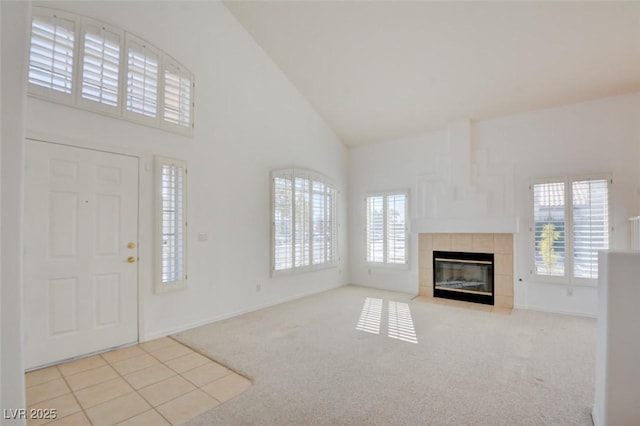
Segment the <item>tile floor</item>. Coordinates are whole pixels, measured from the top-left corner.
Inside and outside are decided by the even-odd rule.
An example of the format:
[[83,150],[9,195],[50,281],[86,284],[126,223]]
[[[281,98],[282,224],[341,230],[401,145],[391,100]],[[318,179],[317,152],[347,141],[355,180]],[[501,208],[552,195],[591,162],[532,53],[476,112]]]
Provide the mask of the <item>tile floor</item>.
[[28,425],[50,424],[54,425],[178,425],[234,397],[251,387],[251,382],[247,379],[170,338],[164,338],[26,373],[27,403],[29,409],[56,409],[57,417],[54,421],[29,419]]

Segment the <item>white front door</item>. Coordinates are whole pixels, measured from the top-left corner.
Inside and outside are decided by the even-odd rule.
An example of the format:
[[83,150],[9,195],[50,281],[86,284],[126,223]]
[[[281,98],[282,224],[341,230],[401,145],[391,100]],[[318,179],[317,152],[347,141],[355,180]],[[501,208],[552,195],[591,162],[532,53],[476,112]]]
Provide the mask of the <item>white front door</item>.
[[27,369],[138,341],[137,317],[138,277],[137,256],[138,212],[138,159],[134,157],[31,140],[26,141],[24,275],[25,347]]

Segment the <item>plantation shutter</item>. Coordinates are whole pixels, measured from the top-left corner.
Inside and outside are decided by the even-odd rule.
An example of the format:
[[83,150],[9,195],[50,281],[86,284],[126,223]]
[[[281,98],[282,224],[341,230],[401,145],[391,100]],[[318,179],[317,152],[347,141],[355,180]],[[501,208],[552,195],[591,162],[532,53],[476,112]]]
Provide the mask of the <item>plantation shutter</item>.
[[151,118],[156,118],[158,111],[159,71],[159,55],[155,50],[145,43],[132,37],[128,37],[127,62],[127,79],[126,102],[126,109],[132,113]]
[[335,242],[336,237],[334,216],[335,212],[335,189],[328,184],[326,190],[326,224],[325,228],[326,242],[326,261],[330,263],[334,261],[336,255]]
[[367,220],[366,225],[367,251],[367,256],[366,260],[369,262],[385,262],[384,254],[385,250],[384,237],[384,195],[367,196],[366,209]]
[[401,264],[406,263],[406,194],[389,194],[387,198],[387,263]]
[[273,177],[273,221],[274,243],[274,270],[290,269],[293,265],[293,180],[292,174],[282,174]]
[[75,22],[73,16],[38,8],[33,8],[28,79],[29,83],[38,87],[50,89],[60,93],[70,95],[73,90],[73,78],[75,31]]
[[192,124],[192,97],[193,77],[179,65],[173,62],[165,61],[164,78],[164,97],[163,118],[164,122],[185,127],[190,128]]
[[312,180],[311,184],[312,192],[311,204],[312,224],[312,264],[320,264],[326,262],[326,234],[325,230],[326,224],[326,191],[324,182]]
[[534,219],[535,263],[536,275],[564,276],[565,256],[565,184],[561,182],[534,184],[532,187],[533,191]]
[[89,22],[84,24],[83,51],[81,98],[111,107],[118,107],[119,103],[118,95],[119,91],[120,50],[121,34],[97,23]]
[[573,277],[582,278],[596,279],[598,275],[598,251],[609,249],[609,228],[608,181],[604,179],[598,180],[572,181],[572,209],[573,231]]
[[184,163],[169,160],[161,163],[160,185],[161,197],[161,284],[179,283],[185,279],[185,169]]
[[294,238],[294,267],[308,266],[310,263],[310,249],[311,237],[310,220],[311,216],[310,207],[310,180],[305,176],[295,174],[294,180],[294,212],[295,218],[294,227],[295,231]]

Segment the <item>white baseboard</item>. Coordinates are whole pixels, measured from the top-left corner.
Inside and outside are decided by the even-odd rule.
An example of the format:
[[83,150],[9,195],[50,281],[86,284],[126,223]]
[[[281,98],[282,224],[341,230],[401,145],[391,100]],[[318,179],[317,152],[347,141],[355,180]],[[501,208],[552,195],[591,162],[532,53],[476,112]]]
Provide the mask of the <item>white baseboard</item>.
[[543,307],[533,306],[529,306],[521,308],[524,309],[548,313],[565,315],[592,318],[597,319],[597,314],[585,312],[566,311],[560,310],[556,310]]
[[145,333],[144,337],[141,336],[140,343],[164,337],[198,327],[238,316],[263,309],[303,298],[309,296],[344,286],[349,284],[342,284],[337,286],[319,290],[314,290],[276,301],[251,307],[205,319],[195,322],[163,330],[150,333]]

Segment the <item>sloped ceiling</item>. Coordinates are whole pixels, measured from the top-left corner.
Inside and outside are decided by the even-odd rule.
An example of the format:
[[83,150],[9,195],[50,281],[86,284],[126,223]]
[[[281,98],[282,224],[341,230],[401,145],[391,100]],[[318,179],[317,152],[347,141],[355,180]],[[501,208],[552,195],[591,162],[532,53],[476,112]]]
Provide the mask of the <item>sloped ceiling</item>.
[[230,1],[226,6],[344,141],[351,146],[378,142],[435,129],[457,119],[477,120],[626,93],[640,90],[640,2],[607,2],[603,3],[563,2],[388,2]]

